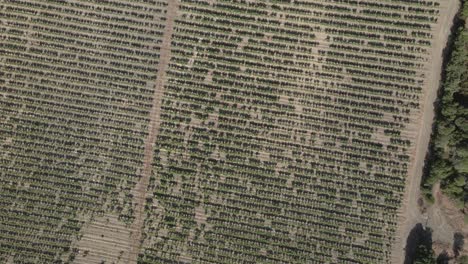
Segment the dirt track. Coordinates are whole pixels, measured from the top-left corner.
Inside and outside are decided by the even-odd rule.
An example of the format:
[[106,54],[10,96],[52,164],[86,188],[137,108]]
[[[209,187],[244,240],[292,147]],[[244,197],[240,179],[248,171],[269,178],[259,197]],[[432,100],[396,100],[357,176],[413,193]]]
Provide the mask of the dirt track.
[[132,232],[131,239],[131,249],[127,263],[137,263],[138,257],[141,247],[142,231],[144,220],[144,208],[147,189],[152,171],[152,162],[155,142],[159,131],[162,97],[164,93],[164,85],[167,71],[171,56],[171,42],[174,26],[174,22],[179,6],[178,0],[172,0],[168,2],[166,17],[166,22],[164,31],[162,44],[160,48],[160,58],[157,70],[157,78],[154,87],[154,92],[152,108],[150,115],[150,121],[148,137],[145,142],[144,162],[140,180],[132,191],[134,195],[133,202],[135,205],[135,212],[134,210],[135,219],[131,227]]
[[455,231],[456,232],[468,232],[468,226],[464,226],[464,216],[460,210],[440,191],[440,183],[436,183],[433,188],[433,194],[435,201],[433,205],[429,207],[427,211],[428,219],[428,225],[433,231],[433,240],[436,241],[447,244],[452,244]]
[[392,251],[392,263],[398,264],[403,263],[405,254],[404,249],[406,245],[406,238],[412,228],[418,223],[423,223],[424,219],[418,209],[417,201],[420,194],[420,185],[424,163],[432,131],[432,127],[434,116],[434,103],[436,99],[442,72],[443,55],[443,51],[446,46],[454,18],[459,8],[460,4],[458,0],[449,0],[442,4],[441,10],[441,14],[434,32],[435,38],[432,51],[432,57],[428,64],[429,71],[424,89],[424,95],[422,98],[422,110],[419,116],[420,123],[418,127],[418,133],[417,140],[413,154],[412,165],[410,169],[402,208],[400,210],[400,218],[396,235],[396,241],[393,246]]

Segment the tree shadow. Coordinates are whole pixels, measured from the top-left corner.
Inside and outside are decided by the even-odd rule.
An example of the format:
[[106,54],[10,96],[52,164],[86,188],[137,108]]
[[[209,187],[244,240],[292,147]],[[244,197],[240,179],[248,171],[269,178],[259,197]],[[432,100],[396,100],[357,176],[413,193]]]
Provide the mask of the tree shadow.
[[408,236],[405,249],[405,257],[404,264],[411,264],[414,262],[418,246],[422,245],[428,248],[432,248],[432,230],[429,228],[424,228],[422,224],[418,223],[413,227]]
[[458,232],[457,231],[454,235],[453,250],[455,257],[458,257],[463,250],[464,244],[464,237],[462,233]]
[[447,251],[444,250],[442,253],[440,253],[436,260],[436,263],[439,264],[448,264],[450,260],[450,257]]
[[457,231],[454,235],[453,240],[453,245],[452,249],[454,256],[452,257],[450,256],[446,250],[445,250],[441,253],[438,255],[436,263],[439,264],[448,264],[451,259],[459,257],[461,252],[463,251],[464,243],[464,237],[462,233],[458,232]]

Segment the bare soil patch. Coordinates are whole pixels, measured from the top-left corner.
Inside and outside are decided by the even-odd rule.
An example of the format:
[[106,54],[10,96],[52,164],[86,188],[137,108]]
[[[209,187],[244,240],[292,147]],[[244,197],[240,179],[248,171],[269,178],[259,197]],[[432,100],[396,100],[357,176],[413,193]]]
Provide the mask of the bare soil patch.
[[108,214],[97,218],[88,225],[83,228],[83,237],[79,240],[75,246],[78,250],[76,257],[73,263],[80,264],[92,264],[109,263],[120,264],[127,263],[128,256],[131,246],[129,242],[130,232],[127,226],[114,215]]
[[[436,254],[437,255],[445,253],[449,259],[453,259],[457,256],[468,255],[468,246],[464,245],[468,242],[468,226],[464,224],[464,215],[461,209],[457,208],[451,200],[440,191],[440,183],[436,183],[433,188],[433,195],[435,199],[435,203],[427,208],[427,225],[432,229],[433,247]],[[459,236],[458,242],[456,236]],[[457,251],[453,249],[458,248]]]

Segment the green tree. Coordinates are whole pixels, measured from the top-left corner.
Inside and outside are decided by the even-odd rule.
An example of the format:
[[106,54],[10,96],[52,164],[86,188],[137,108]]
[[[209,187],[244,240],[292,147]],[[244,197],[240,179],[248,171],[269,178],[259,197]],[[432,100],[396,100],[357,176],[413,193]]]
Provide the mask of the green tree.
[[424,245],[422,244],[417,247],[415,257],[414,264],[435,264],[435,256],[434,252],[431,247],[431,245]]

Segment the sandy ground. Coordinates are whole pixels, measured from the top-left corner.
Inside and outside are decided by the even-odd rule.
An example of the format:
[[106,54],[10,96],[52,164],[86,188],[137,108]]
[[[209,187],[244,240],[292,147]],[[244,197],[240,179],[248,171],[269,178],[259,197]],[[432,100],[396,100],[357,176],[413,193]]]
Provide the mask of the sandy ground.
[[107,215],[98,218],[93,221],[83,229],[83,237],[77,242],[76,246],[79,250],[73,263],[80,264],[101,263],[105,262],[106,263],[123,264],[128,262],[123,261],[128,258],[128,254],[131,246],[128,242],[128,238],[130,237],[130,231],[125,224],[120,221],[116,215],[107,214]]
[[442,194],[440,190],[440,183],[436,183],[433,188],[433,195],[435,199],[434,204],[427,209],[427,225],[433,229],[433,239],[441,242],[451,244],[453,241],[453,236],[456,231],[461,233],[468,232],[468,225],[464,225],[464,216],[460,209],[456,208],[456,206],[449,199],[449,198]]
[[426,219],[426,225],[432,229],[433,247],[437,255],[445,251],[452,259],[455,255],[455,252],[453,251],[455,238],[455,233],[463,236],[465,242],[460,250],[460,255],[468,255],[468,245],[465,245],[468,240],[468,225],[464,224],[464,215],[462,211],[454,205],[454,203],[440,191],[440,182],[434,185],[432,192],[435,199],[434,204],[428,207],[424,216]]
[[442,3],[441,15],[435,30],[436,37],[432,51],[432,59],[427,63],[430,70],[430,76],[427,77],[426,85],[422,103],[422,111],[419,117],[420,122],[416,145],[413,153],[414,157],[407,181],[407,187],[405,194],[402,208],[400,210],[400,220],[396,234],[396,240],[392,249],[392,263],[399,264],[403,263],[405,254],[404,249],[406,245],[406,239],[411,229],[418,223],[423,223],[424,219],[419,211],[417,202],[420,195],[420,185],[424,163],[432,131],[432,127],[434,116],[434,103],[437,97],[437,93],[441,77],[443,58],[443,52],[449,37],[451,28],[453,23],[453,19],[457,12],[460,4],[458,0],[449,0]]
[[171,56],[171,42],[174,25],[174,18],[176,17],[179,6],[179,0],[168,1],[166,17],[166,26],[163,35],[163,41],[161,47],[160,60],[158,65],[156,82],[154,89],[153,103],[150,118],[149,133],[145,143],[144,162],[141,178],[133,190],[134,197],[133,204],[135,204],[135,219],[131,227],[132,232],[131,239],[132,246],[127,263],[137,263],[138,257],[141,247],[142,231],[144,220],[144,208],[147,189],[152,171],[152,166],[154,147],[157,136],[159,131],[162,97],[164,93],[164,85],[167,71]]

